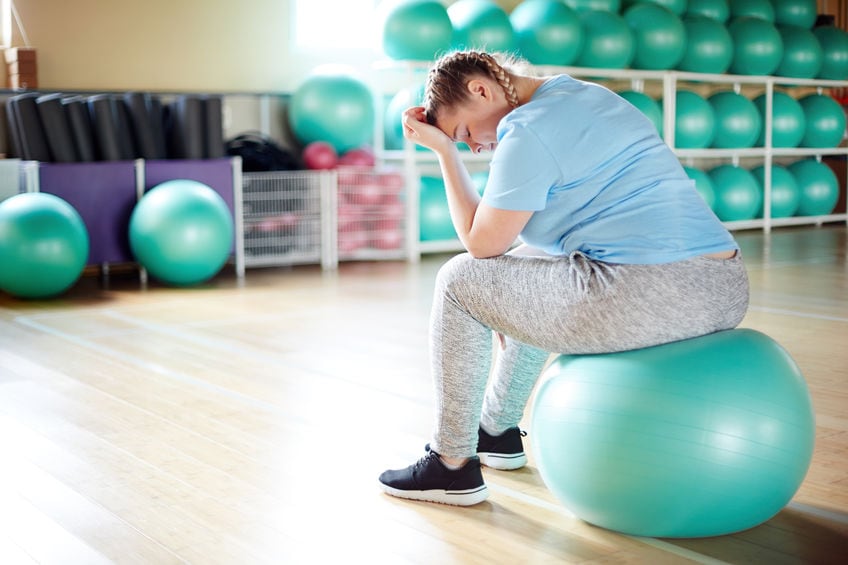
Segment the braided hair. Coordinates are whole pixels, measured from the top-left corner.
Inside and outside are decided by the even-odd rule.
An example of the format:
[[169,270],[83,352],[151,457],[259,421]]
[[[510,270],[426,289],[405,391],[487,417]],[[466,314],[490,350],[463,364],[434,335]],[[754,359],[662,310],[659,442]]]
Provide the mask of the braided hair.
[[520,61],[514,57],[502,54],[491,54],[483,51],[470,50],[452,52],[440,58],[430,70],[426,81],[424,99],[425,116],[430,124],[435,124],[436,117],[442,109],[456,106],[470,97],[466,85],[473,76],[484,76],[495,80],[503,90],[507,101],[513,109],[519,105],[518,95],[512,80],[511,69],[519,65]]

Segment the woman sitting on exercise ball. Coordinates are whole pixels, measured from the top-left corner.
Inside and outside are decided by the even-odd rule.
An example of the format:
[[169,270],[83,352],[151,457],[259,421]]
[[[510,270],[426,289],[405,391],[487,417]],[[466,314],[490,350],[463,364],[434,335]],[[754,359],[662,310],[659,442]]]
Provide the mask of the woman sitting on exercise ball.
[[[423,106],[408,109],[403,115],[404,137],[436,152],[444,179],[452,221],[467,252],[448,261],[438,273],[430,326],[431,365],[436,391],[436,423],[425,456],[405,469],[386,471],[379,478],[383,490],[398,497],[468,506],[485,500],[488,494],[480,466],[514,470],[526,464],[519,424],[533,388],[550,354],[603,353],[646,347],[733,328],[744,318],[748,303],[748,281],[737,243],[701,198],[672,151],[663,143],[651,121],[625,100],[604,87],[564,75],[537,77],[522,71],[522,62],[502,55],[460,50],[443,56],[428,73]],[[487,185],[481,199],[471,180],[456,143],[466,143],[473,152],[493,151]],[[493,333],[501,339],[489,385]],[[524,244],[510,251],[517,238]]]

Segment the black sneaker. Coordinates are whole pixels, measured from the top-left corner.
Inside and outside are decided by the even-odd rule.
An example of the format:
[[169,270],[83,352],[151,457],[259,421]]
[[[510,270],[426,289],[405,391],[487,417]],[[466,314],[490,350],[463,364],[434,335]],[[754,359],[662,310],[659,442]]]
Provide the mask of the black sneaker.
[[404,469],[384,471],[379,478],[382,489],[388,494],[403,498],[463,506],[470,506],[484,501],[488,496],[488,490],[483,480],[479,457],[472,458],[458,470],[450,470],[441,461],[437,453],[429,450],[418,462]]
[[516,427],[511,428],[498,436],[493,436],[484,431],[481,426],[478,431],[478,443],[477,452],[482,464],[495,469],[504,470],[513,470],[521,468],[527,464],[527,458],[524,451],[522,439],[527,433]]

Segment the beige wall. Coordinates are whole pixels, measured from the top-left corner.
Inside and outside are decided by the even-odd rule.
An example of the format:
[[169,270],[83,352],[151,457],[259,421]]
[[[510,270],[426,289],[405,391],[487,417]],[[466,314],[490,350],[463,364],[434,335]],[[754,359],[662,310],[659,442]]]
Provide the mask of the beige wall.
[[[39,86],[43,89],[87,90],[114,90],[280,92],[291,91],[316,62],[306,54],[292,54],[289,47],[290,27],[290,0],[16,0],[16,5],[32,46],[37,49]],[[19,35],[14,45],[23,45]]]

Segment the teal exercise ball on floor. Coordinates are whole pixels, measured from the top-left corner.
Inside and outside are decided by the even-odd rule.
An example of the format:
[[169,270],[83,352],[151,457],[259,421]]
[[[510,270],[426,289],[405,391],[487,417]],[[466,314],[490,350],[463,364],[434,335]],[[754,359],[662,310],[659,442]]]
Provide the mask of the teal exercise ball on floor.
[[623,15],[634,36],[635,44],[634,55],[632,66],[637,69],[656,70],[672,69],[680,62],[684,55],[686,44],[686,30],[680,18],[665,7],[650,3],[640,3],[633,5],[626,10]]
[[707,100],[694,91],[679,89],[675,97],[676,114],[675,121],[675,139],[674,144],[676,148],[687,149],[702,149],[710,146],[714,137],[715,115],[713,108]]
[[789,25],[795,26],[806,29],[812,28],[816,21],[818,14],[817,0],[772,0],[774,11],[774,20],[776,24]]
[[429,61],[438,57],[441,53],[450,50],[453,38],[453,28],[445,6],[437,0],[385,0],[379,7],[379,18],[382,23],[382,45],[384,53],[391,59]]
[[293,133],[299,142],[304,145],[317,141],[329,142],[340,154],[369,143],[373,136],[375,105],[370,89],[362,80],[349,73],[331,68],[316,70],[299,85],[291,96],[288,111],[288,119]]
[[571,9],[560,0],[524,0],[510,13],[510,21],[514,30],[519,53],[532,64],[541,65],[570,65],[577,59],[584,42],[583,32],[577,12]]
[[62,293],[71,287],[81,276],[89,255],[89,236],[81,216],[70,204],[60,197],[46,193],[27,193],[16,195],[0,202],[0,289],[20,298],[48,298]]
[[505,11],[491,0],[459,0],[446,8],[454,30],[452,45],[459,49],[479,49],[489,51],[513,51],[516,47],[515,34],[508,16]]
[[597,10],[586,10],[579,13],[580,22],[583,30],[584,40],[583,46],[577,59],[576,64],[583,67],[600,68],[627,68],[633,59],[634,51],[634,40],[632,32],[622,16],[617,13]]
[[740,221],[754,219],[761,208],[763,196],[756,180],[752,173],[742,167],[726,164],[711,169],[708,173],[713,184],[715,196],[714,212],[721,221]]
[[419,219],[420,241],[440,241],[457,239],[457,235],[451,219],[443,179],[439,177],[423,176],[421,180],[419,196],[420,207],[419,212]]
[[831,214],[839,199],[839,183],[835,174],[828,165],[813,159],[803,159],[788,166],[789,171],[793,174],[798,184],[800,195],[800,200],[796,216],[814,216]]
[[830,96],[821,94],[811,94],[798,99],[805,115],[805,131],[800,143],[801,147],[822,147],[826,148],[839,146],[845,133],[846,123],[845,112],[840,104]]
[[732,20],[728,25],[728,30],[733,40],[734,48],[734,56],[729,69],[729,73],[747,75],[771,75],[778,67],[783,57],[783,45],[781,36],[776,27],[771,22],[753,17],[740,17]]
[[[806,127],[806,118],[803,109],[798,101],[787,93],[779,91],[773,91],[772,106],[772,147],[783,148],[793,148],[799,145],[804,135]],[[764,121],[766,114],[766,94],[754,98],[754,103]],[[758,146],[765,146],[765,128],[762,128],[755,145]]]
[[130,217],[129,230],[130,247],[137,260],[154,277],[165,283],[180,286],[192,285],[206,281],[218,273],[229,258],[234,240],[234,228],[232,214],[222,197],[209,186],[193,180],[179,179],[164,182],[149,190],[136,205]]
[[813,33],[819,41],[823,54],[822,65],[817,78],[831,80],[845,80],[848,76],[848,32],[834,26],[821,26],[813,29]]
[[659,103],[654,99],[643,92],[639,92],[631,90],[624,90],[617,94],[629,102],[644,114],[652,123],[660,136],[663,134],[663,120],[662,109]]
[[751,148],[759,137],[763,126],[763,119],[753,101],[744,96],[733,91],[722,91],[712,95],[707,99],[715,112],[715,132],[712,143],[713,148]]
[[[794,216],[800,204],[800,192],[798,184],[794,176],[784,166],[772,165],[771,170],[771,199],[770,218],[782,218]],[[765,191],[765,166],[758,166],[751,170],[759,185],[761,192]],[[764,217],[764,197],[763,202],[756,217]]]
[[719,74],[724,73],[729,67],[733,58],[733,43],[730,34],[722,23],[702,16],[698,17],[688,16],[682,20],[686,31],[686,46],[683,58],[676,67],[681,70],[693,72]]
[[780,64],[775,71],[776,75],[780,76],[798,78],[814,78],[819,74],[823,61],[823,51],[819,41],[811,30],[790,25],[779,25],[778,30],[781,36],[784,48]]
[[702,16],[712,19],[721,23],[725,23],[730,18],[730,9],[728,4],[728,0],[689,0],[686,12],[686,16]]
[[699,168],[688,166],[684,166],[684,170],[691,180],[692,179],[695,183],[695,188],[710,209],[713,209],[715,202],[715,193],[712,181],[707,173]]
[[790,502],[802,483],[812,459],[815,436],[815,418],[808,388],[798,366],[784,348],[767,335],[749,329],[735,329],[649,348],[607,354],[559,356],[545,372],[531,409],[532,449],[542,479],[564,507],[586,522],[614,531],[637,536],[666,538],[695,538],[723,535],[752,528],[772,518]]

